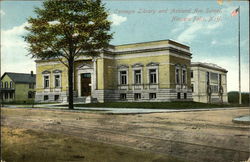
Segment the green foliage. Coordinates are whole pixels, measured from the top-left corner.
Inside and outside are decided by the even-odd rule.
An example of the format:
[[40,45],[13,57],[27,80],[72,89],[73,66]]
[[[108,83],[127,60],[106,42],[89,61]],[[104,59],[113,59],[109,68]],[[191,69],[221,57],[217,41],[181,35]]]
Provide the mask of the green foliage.
[[[235,104],[239,103],[239,93],[237,92],[229,92],[228,95],[228,102],[231,103],[237,103]],[[245,105],[249,104],[249,93],[242,93],[242,104],[246,104]]]
[[24,28],[30,32],[23,38],[30,44],[28,49],[31,55],[35,58],[41,58],[45,59],[50,58],[60,58],[73,59],[77,56],[82,55],[87,55],[95,57],[103,50],[108,47],[110,39],[112,38],[112,34],[109,33],[111,22],[107,21],[108,14],[105,9],[103,4],[101,4],[100,0],[76,0],[72,1],[58,0],[56,1],[52,0],[48,0],[43,3],[42,8],[35,8],[36,18],[31,17],[27,20],[30,25]]
[[68,68],[68,78],[69,100],[69,108],[73,110],[73,71],[75,59],[81,55],[96,57],[108,47],[112,36],[109,32],[111,23],[107,20],[108,14],[100,0],[48,0],[43,3],[42,8],[35,8],[36,18],[29,17],[28,22],[30,25],[24,28],[30,32],[23,38],[29,45],[28,49],[33,58],[45,59],[56,58]]

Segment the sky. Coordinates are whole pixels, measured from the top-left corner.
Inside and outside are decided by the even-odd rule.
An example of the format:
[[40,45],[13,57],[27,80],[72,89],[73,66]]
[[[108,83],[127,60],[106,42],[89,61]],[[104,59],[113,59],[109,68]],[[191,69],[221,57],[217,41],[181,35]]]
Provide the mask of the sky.
[[[241,64],[242,92],[249,92],[249,16],[248,1],[230,0],[225,0],[218,4],[217,0],[203,1],[195,1],[183,0],[178,2],[169,0],[164,1],[160,0],[156,1],[144,0],[137,1],[125,0],[111,1],[103,1],[109,13],[109,18],[112,22],[111,30],[114,34],[111,44],[115,45],[142,42],[169,39],[182,43],[186,45],[190,46],[192,55],[192,62],[204,62],[216,64],[228,70],[227,78],[228,84],[228,91],[238,91],[238,16],[231,16],[231,12],[240,6],[241,28]],[[33,11],[35,7],[41,7],[42,1],[0,1],[1,27],[1,73],[8,72],[23,72],[28,73],[36,68],[34,60],[28,55],[27,46],[22,37],[26,32],[24,28],[27,24],[27,18],[36,16]]]

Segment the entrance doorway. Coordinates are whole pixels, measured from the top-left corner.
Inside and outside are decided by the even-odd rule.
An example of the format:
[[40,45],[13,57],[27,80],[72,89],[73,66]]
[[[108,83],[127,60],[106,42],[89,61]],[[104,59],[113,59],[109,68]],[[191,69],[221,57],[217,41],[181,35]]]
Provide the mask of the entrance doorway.
[[82,73],[81,76],[81,96],[90,96],[91,94],[91,85],[90,87],[91,81],[91,73]]

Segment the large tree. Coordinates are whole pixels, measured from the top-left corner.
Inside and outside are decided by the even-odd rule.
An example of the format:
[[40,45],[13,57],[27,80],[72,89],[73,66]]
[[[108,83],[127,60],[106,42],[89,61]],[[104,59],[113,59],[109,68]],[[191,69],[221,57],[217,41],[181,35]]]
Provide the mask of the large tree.
[[35,8],[36,17],[30,17],[28,20],[29,25],[25,27],[29,32],[24,37],[25,41],[27,41],[29,45],[28,49],[33,58],[46,59],[56,58],[68,68],[68,95],[69,109],[73,109],[73,72],[75,59],[81,55],[95,57],[106,48],[108,47],[110,39],[112,38],[112,34],[109,32],[111,23],[107,18],[108,14],[104,6],[100,0],[48,0],[43,3],[42,8]]

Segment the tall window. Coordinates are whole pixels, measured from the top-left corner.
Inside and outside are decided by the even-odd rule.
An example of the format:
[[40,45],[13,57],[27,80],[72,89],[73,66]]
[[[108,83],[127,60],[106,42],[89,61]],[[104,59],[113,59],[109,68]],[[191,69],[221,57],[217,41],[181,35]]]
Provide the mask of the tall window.
[[1,88],[5,87],[3,86],[3,82],[1,80]]
[[44,88],[49,88],[49,76],[44,76]]
[[12,99],[13,99],[13,93],[11,91],[9,94],[9,98]]
[[134,83],[137,84],[141,84],[141,70],[135,70],[134,73]]
[[192,79],[193,77],[193,70],[192,69],[190,74]]
[[54,86],[56,87],[60,87],[60,83],[61,79],[60,80],[60,75],[54,75]]
[[206,77],[207,85],[211,84],[210,83],[210,77],[209,72],[206,73]]
[[186,69],[183,69],[182,72],[182,83],[185,84],[186,84]]
[[149,82],[150,84],[154,84],[157,83],[157,78],[156,69],[149,69]]
[[194,84],[191,84],[191,89],[193,93],[194,91]]
[[13,88],[13,83],[14,82],[10,81],[10,88]]
[[9,97],[8,93],[4,93],[5,99],[8,99],[8,95]]
[[176,69],[175,74],[176,78],[175,76],[176,80],[176,84],[180,84],[180,70],[177,66]]
[[5,84],[5,88],[8,88],[8,82],[6,80]]
[[219,85],[222,85],[222,76],[223,75],[219,74]]
[[127,83],[127,71],[120,71],[120,84],[122,85],[126,85]]

